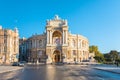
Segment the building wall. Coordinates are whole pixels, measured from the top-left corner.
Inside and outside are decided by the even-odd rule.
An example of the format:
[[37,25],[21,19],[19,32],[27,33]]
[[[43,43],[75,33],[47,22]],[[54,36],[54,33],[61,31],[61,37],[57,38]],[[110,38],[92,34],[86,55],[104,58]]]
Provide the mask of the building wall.
[[7,29],[2,29],[1,27],[0,32],[0,64],[4,63],[8,63],[9,65],[9,63],[18,61],[17,57],[19,52],[19,38],[18,29],[17,31],[16,27],[14,31]]
[[[70,57],[72,58],[68,60],[70,61],[68,62],[75,61],[80,62],[87,61],[89,56],[89,43],[87,39],[87,38],[84,37],[80,35],[74,35],[70,34],[68,39],[68,41],[69,39],[68,44],[69,49],[68,52],[69,50],[68,57],[70,53],[72,55]],[[71,59],[72,59],[72,60],[71,61]]]

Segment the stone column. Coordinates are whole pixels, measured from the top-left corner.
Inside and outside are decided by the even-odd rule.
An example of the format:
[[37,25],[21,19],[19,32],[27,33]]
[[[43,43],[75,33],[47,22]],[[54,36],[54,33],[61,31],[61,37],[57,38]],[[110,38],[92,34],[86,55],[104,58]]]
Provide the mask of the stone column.
[[51,33],[51,44],[53,44],[52,41],[52,30]]
[[31,48],[33,48],[33,40],[31,40],[32,46],[31,44]]
[[52,44],[52,31],[50,31],[50,44]]
[[61,60],[62,57],[62,54],[60,52],[60,62],[62,62],[62,58]]
[[33,48],[35,48],[35,40],[33,40]]
[[50,43],[50,37],[51,39],[50,30],[49,32],[49,45]]
[[63,45],[64,43],[64,29],[63,31]]
[[81,47],[81,41],[80,39],[78,44],[80,44],[78,46],[80,50]]
[[82,41],[84,40],[81,40],[81,44],[80,46],[82,49]]
[[47,44],[49,44],[49,31],[47,31]]
[[32,48],[34,48],[34,44],[33,41],[35,40],[31,40],[31,44],[32,42],[31,47]]
[[35,39],[35,48],[37,48],[37,39]]
[[67,37],[68,39],[67,29],[66,32],[66,37],[65,35],[66,39],[66,45],[68,43],[67,40],[68,42]]
[[35,39],[33,43],[34,43],[34,49],[35,47]]
[[64,44],[66,44],[66,31],[64,31]]
[[66,44],[66,31],[64,29],[64,44]]
[[37,48],[39,48],[39,40],[37,40]]
[[36,38],[34,41],[34,48],[36,48]]
[[64,44],[66,44],[66,31],[64,29]]
[[49,32],[48,36],[49,34],[48,40],[49,45],[50,43],[50,31],[47,32]]
[[77,34],[78,39],[77,37],[77,61],[79,62],[80,61],[79,58],[80,57],[79,54],[79,42],[80,44],[79,40],[79,36]]

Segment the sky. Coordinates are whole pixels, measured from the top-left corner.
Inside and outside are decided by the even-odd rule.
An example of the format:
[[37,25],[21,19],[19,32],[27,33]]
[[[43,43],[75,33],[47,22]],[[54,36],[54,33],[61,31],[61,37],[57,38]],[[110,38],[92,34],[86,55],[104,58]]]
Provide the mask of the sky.
[[89,40],[90,45],[97,45],[101,53],[107,53],[111,51],[109,50],[115,50],[120,51],[120,6],[120,0],[0,0],[0,26],[1,24],[3,28],[8,29],[13,29],[16,27],[18,28],[20,36],[20,38],[24,37],[28,38],[34,34],[42,34],[45,30],[46,20],[49,19],[53,19],[53,18],[56,14],[60,16],[63,19],[67,19],[68,21],[69,27],[69,31],[74,34],[79,34],[84,36],[88,38]]

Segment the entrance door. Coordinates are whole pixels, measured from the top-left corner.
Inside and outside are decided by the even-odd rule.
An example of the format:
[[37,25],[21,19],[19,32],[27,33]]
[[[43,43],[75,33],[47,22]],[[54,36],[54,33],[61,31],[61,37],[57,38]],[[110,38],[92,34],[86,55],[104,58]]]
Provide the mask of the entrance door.
[[54,60],[55,58],[55,62],[60,62],[60,55],[55,55],[55,56]]
[[54,54],[53,58],[53,62],[58,63],[56,62],[60,62],[60,53],[57,49],[55,52],[54,50],[53,56]]

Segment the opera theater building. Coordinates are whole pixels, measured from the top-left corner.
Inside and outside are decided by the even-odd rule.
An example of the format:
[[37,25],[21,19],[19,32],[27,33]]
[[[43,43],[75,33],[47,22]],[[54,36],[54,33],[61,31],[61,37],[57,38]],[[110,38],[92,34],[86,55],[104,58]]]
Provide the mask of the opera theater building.
[[47,20],[46,23],[46,27],[45,25],[46,30],[43,34],[39,34],[33,35],[27,39],[24,38],[19,40],[20,48],[20,60],[27,60],[25,61],[30,62],[49,63],[59,63],[57,62],[68,63],[81,62],[88,61],[89,59],[89,42],[87,38],[81,35],[75,34],[71,34],[73,33],[69,32],[69,29],[67,20],[66,20],[59,18],[60,17],[56,15],[54,18],[55,19]]

